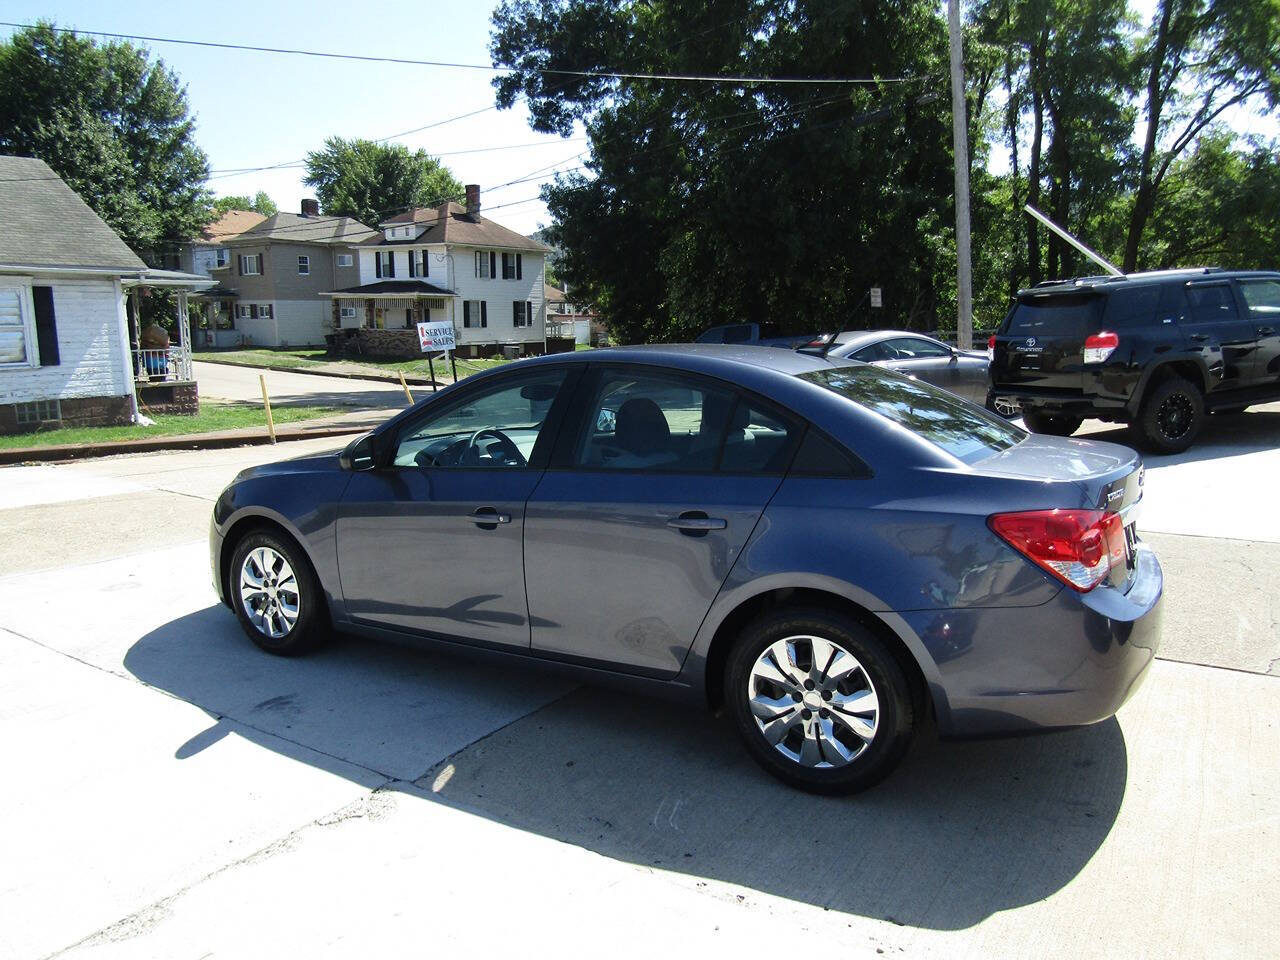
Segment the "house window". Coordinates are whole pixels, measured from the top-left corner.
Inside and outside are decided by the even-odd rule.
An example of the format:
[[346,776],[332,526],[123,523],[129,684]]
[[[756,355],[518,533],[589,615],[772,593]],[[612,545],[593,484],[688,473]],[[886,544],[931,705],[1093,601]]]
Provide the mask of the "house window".
[[388,252],[377,251],[375,254],[375,274],[377,278],[395,278],[395,260],[394,251],[386,251]]
[[239,255],[239,273],[242,275],[260,275],[262,272],[262,254],[255,254],[251,255]]
[[220,268],[225,267],[229,262],[229,249],[225,248],[220,248],[215,251],[215,267]]
[[43,423],[61,422],[60,399],[51,399],[14,404],[16,421],[19,426],[37,426]]
[[475,251],[475,277],[482,279],[497,278],[496,251]]
[[533,324],[533,304],[529,301],[513,301],[513,326],[518,327],[531,327]]
[[337,254],[337,267],[349,267],[353,266],[353,255],[349,254]]
[[357,309],[353,306],[342,306],[340,309],[340,318],[344,320],[354,320],[357,316]]
[[0,364],[25,364],[34,365],[30,347],[34,340],[34,332],[31,328],[32,312],[27,287],[0,287]]
[[235,307],[235,315],[237,319],[244,319],[250,317],[250,308],[248,304],[241,303],[237,303]]
[[487,328],[487,301],[463,301],[463,328]]
[[299,275],[310,275],[310,260],[308,255],[299,255],[297,258],[298,267],[297,268]]
[[263,304],[258,306],[258,314],[259,318],[269,319],[273,317],[273,306],[270,304]]
[[522,255],[518,253],[502,253],[502,279],[522,279]]

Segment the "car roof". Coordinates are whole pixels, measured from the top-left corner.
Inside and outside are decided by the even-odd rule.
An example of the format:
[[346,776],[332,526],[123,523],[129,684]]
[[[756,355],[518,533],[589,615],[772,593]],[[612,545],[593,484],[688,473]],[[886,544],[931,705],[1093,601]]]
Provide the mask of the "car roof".
[[557,362],[602,363],[619,362],[670,366],[724,377],[736,369],[749,368],[792,376],[831,365],[831,361],[816,355],[802,353],[786,348],[746,344],[685,343],[600,348],[563,354],[550,354],[527,361],[532,364]]
[[1104,294],[1129,285],[1167,282],[1240,278],[1280,279],[1280,272],[1267,270],[1224,269],[1219,267],[1198,267],[1138,272],[1120,276],[1105,275],[1077,277],[1059,280],[1044,281],[1032,287],[1019,290],[1018,296],[1041,296],[1057,293],[1067,293],[1085,290]]

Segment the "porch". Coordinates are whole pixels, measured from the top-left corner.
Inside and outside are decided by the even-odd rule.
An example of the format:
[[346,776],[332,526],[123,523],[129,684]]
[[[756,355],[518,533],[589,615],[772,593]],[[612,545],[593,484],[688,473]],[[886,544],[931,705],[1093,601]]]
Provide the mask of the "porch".
[[384,281],[326,293],[332,300],[334,333],[325,336],[327,349],[330,356],[364,356],[401,359],[422,357],[416,324],[431,322],[454,322],[456,293],[423,281],[407,280],[403,281]]

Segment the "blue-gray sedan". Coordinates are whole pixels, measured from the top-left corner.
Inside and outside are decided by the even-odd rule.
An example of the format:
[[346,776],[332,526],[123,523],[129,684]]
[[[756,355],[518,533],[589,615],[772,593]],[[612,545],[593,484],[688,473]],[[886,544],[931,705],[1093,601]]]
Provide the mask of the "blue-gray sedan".
[[945,391],[875,366],[760,347],[698,345],[615,349],[533,359],[472,377],[408,409],[343,450],[244,470],[222,493],[214,509],[211,546],[215,587],[257,645],[276,654],[302,653],[332,629],[370,637],[439,643],[558,664],[582,675],[674,694],[727,711],[755,760],[793,786],[830,793],[862,789],[889,773],[920,726],[931,721],[946,738],[1084,725],[1111,716],[1134,691],[1154,658],[1161,620],[1162,570],[1134,531],[1144,472],[1137,453],[1111,444],[1033,435]]

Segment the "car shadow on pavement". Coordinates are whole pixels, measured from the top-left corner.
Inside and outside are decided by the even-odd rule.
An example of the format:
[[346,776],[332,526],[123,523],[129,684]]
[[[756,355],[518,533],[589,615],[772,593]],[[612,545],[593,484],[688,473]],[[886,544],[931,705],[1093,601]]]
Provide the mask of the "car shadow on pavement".
[[[217,720],[208,730],[173,748],[178,759],[193,755],[233,733],[279,753],[368,785],[374,771],[401,795],[439,803],[652,870],[672,872],[694,887],[712,880],[729,884],[743,901],[773,896],[905,925],[948,930],[968,928],[995,913],[1046,899],[1069,883],[1097,853],[1117,818],[1126,788],[1128,765],[1124,736],[1115,719],[1087,728],[1039,737],[943,744],[930,735],[921,737],[900,769],[880,786],[855,797],[831,798],[802,794],[773,781],[748,758],[727,722],[698,710],[606,689],[580,688],[537,670],[497,669],[466,657],[343,638],[306,659],[271,658],[252,647],[226,609],[212,606],[164,625],[133,644],[124,664],[138,679],[201,707]],[[472,730],[458,719],[484,717]]]
[[[1179,454],[1167,455],[1143,453],[1144,462],[1153,467],[1220,459],[1273,449],[1280,446],[1280,410],[1251,410],[1241,414],[1208,416],[1203,429],[1189,449]],[[1134,447],[1135,441],[1127,426],[1099,423],[1096,430],[1075,434],[1080,439],[1104,441]]]

